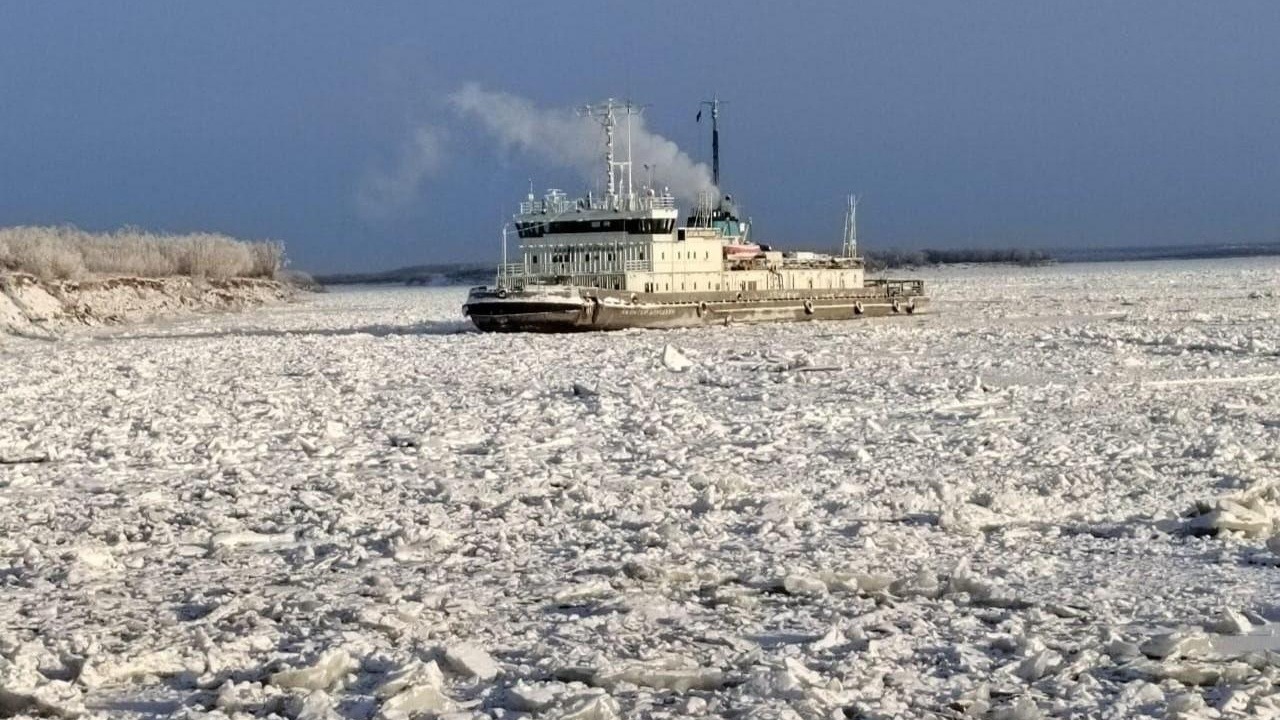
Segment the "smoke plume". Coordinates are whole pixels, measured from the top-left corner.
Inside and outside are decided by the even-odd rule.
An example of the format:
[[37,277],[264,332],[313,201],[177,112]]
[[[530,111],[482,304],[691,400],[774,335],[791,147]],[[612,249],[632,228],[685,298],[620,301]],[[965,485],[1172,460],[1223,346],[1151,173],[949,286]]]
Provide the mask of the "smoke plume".
[[441,130],[427,125],[416,129],[398,154],[397,158],[392,167],[372,170],[366,173],[357,190],[356,197],[357,206],[362,216],[370,220],[386,220],[398,214],[420,198],[419,193],[426,178],[438,169],[444,156],[443,148],[444,134]]
[[[486,90],[475,84],[467,84],[449,98],[456,110],[466,118],[475,121],[508,150],[515,149],[543,162],[575,170],[588,180],[595,181],[603,175],[604,136],[599,124],[591,118],[577,115],[573,110],[540,108],[527,99],[507,93]],[[644,166],[651,166],[655,186],[667,186],[673,195],[683,200],[696,200],[701,191],[715,192],[709,168],[705,164],[696,162],[671,141],[647,129],[643,115],[632,116],[630,128],[634,178],[638,185],[646,180],[649,173]],[[615,153],[618,159],[624,159],[627,138],[625,124],[620,117],[615,133]]]

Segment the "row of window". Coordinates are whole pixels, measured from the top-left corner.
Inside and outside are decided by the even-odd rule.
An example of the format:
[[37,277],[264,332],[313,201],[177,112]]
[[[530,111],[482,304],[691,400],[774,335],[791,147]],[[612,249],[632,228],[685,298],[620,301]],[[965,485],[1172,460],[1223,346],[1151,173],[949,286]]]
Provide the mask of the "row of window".
[[[675,259],[679,260],[682,259],[689,259],[691,260],[696,259],[696,252],[691,251],[684,255],[680,252],[675,252]],[[704,251],[704,260],[709,259],[709,251]],[[665,252],[660,254],[660,259],[665,259]]]
[[676,221],[672,219],[646,218],[628,218],[624,219],[589,220],[562,220],[547,222],[521,222],[516,224],[518,235],[522,238],[538,238],[546,235],[588,233],[623,232],[630,234],[669,234],[674,230]]
[[[558,253],[553,253],[550,258],[551,263],[586,262],[603,260],[614,261],[614,252],[607,253],[595,252],[573,248],[569,248],[566,252]],[[677,252],[674,259],[695,259],[696,253],[692,252],[685,254]],[[639,250],[637,259],[641,261],[645,260],[645,251]],[[530,262],[537,265],[539,255],[533,254]],[[709,251],[704,251],[704,260],[709,259]],[[665,260],[665,251],[660,254],[660,260]]]
[[[644,292],[653,293],[651,292],[670,291],[671,287],[669,283],[664,283],[662,289],[659,291],[659,284],[654,282],[644,284]],[[739,290],[757,290],[758,285],[756,281],[739,283]],[[711,283],[707,283],[706,291],[717,291],[721,290],[721,283],[715,283],[713,288]],[[694,291],[698,291],[698,283],[694,282],[691,289]],[[684,292],[687,288],[685,283],[681,283],[679,289]]]

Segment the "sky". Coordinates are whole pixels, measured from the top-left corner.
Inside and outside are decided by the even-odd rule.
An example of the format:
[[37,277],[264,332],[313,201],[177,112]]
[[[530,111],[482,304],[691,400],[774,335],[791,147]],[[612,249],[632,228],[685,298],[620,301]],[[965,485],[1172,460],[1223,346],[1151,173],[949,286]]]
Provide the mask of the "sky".
[[358,271],[434,262],[497,260],[501,228],[532,184],[578,192],[599,188],[602,171],[586,162],[599,136],[561,137],[582,130],[571,108],[609,96],[646,105],[641,117],[659,174],[710,160],[709,127],[694,120],[701,100],[723,97],[721,189],[739,199],[761,243],[814,250],[838,246],[846,194],[858,192],[863,247],[1093,247],[1276,240],[1280,235],[1280,4],[1271,0],[1188,2],[1181,0],[919,0],[560,2],[376,2],[222,0],[218,2],[7,0],[0,6],[0,225],[69,224],[96,231],[128,225],[175,232],[202,230],[285,241],[293,266],[315,272]]

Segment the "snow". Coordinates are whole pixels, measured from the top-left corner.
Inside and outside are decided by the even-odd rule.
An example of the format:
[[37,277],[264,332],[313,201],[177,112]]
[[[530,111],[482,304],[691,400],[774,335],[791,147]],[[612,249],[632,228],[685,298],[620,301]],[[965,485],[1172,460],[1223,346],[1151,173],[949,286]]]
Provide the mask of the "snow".
[[295,304],[156,324],[75,330],[55,341],[0,337],[0,713],[127,717],[185,716],[654,718],[667,717],[1279,717],[1280,603],[1280,259],[951,269],[927,274],[936,313],[884,320],[554,336],[477,334],[460,316],[463,288],[345,288]]

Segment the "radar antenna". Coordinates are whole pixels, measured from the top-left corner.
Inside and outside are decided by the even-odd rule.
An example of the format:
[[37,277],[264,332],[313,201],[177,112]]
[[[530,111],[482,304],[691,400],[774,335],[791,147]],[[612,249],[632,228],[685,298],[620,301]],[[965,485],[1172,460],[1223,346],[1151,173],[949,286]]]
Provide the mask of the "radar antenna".
[[[603,102],[585,105],[579,109],[579,114],[594,119],[603,127],[605,134],[606,196],[608,204],[613,205],[618,197],[624,194],[629,196],[633,194],[630,120],[631,116],[639,114],[643,108],[628,101],[620,102],[610,98]],[[625,161],[615,161],[614,144],[615,113],[620,111],[627,117],[627,156]],[[625,193],[621,192],[623,181],[625,181]],[[626,172],[619,178],[618,171]]]
[[845,223],[842,250],[842,256],[846,258],[853,258],[857,257],[857,237],[856,214],[859,199],[857,195],[850,194],[848,197],[848,209],[845,218]]

